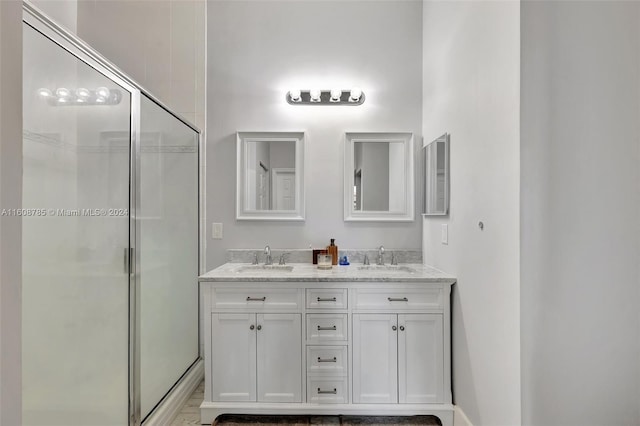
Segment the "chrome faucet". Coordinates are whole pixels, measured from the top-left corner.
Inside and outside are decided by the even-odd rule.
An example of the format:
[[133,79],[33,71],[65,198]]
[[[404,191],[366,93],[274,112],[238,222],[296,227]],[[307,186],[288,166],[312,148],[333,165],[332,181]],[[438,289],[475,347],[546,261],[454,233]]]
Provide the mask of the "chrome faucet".
[[265,265],[272,265],[273,262],[272,261],[271,250],[269,245],[267,245],[266,247],[265,245],[264,253],[266,256],[265,261]]
[[254,252],[254,258],[252,264],[253,265],[257,265],[259,264],[258,257],[258,252]]
[[370,265],[370,263],[368,255],[366,253],[364,254],[363,265]]
[[286,257],[286,256],[290,254],[289,252],[285,252],[281,254],[279,260],[279,265],[285,265]]
[[395,255],[395,252],[392,252],[391,255],[391,265],[393,266],[397,266],[398,264],[397,259]]
[[385,251],[383,246],[382,245],[378,248],[377,265],[384,265],[384,261],[383,257],[384,251]]

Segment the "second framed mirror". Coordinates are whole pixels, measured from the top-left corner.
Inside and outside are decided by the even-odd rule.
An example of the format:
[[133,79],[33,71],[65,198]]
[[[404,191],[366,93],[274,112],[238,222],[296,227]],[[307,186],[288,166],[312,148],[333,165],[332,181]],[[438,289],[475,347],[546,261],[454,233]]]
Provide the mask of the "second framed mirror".
[[414,221],[414,213],[413,134],[408,132],[396,133],[354,133],[350,132],[345,134],[344,177],[344,221]]

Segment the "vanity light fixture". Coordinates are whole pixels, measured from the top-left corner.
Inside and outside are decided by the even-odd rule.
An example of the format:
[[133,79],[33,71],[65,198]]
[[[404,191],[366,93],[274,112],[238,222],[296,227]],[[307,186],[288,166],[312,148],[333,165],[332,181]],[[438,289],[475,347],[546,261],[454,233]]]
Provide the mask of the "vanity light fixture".
[[307,90],[293,89],[289,90],[286,95],[287,102],[292,105],[348,105],[353,106],[362,105],[365,100],[365,96],[361,89],[356,86],[349,90],[341,89],[322,90],[316,89]]
[[120,91],[116,89],[109,89],[106,87],[99,87],[93,90],[81,87],[74,90],[64,87],[60,87],[53,90],[46,88],[41,88],[37,90],[37,94],[44,99],[52,106],[65,106],[80,105],[84,106],[91,105],[116,105],[120,103],[122,99],[122,95]]
[[363,96],[361,88],[355,87],[351,89],[349,98],[349,102],[358,102],[362,96],[362,94]]
[[330,102],[340,102],[342,95],[342,90],[340,89],[332,89],[330,93]]
[[38,95],[44,98],[47,98],[53,96],[52,91],[46,88],[42,88],[38,89]]
[[313,89],[309,91],[310,101],[311,102],[317,103],[321,101],[321,91],[317,89]]
[[301,101],[301,91],[298,89],[293,89],[291,90],[290,90],[288,95],[292,102],[296,102],[296,103]]

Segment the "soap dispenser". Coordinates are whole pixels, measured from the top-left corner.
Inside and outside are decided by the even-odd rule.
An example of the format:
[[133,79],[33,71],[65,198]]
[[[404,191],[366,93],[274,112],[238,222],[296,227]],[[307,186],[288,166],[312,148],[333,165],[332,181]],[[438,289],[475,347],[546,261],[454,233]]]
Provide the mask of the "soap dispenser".
[[332,257],[332,265],[337,265],[338,263],[338,248],[335,244],[335,239],[330,239],[330,244],[327,248],[327,253],[331,255]]

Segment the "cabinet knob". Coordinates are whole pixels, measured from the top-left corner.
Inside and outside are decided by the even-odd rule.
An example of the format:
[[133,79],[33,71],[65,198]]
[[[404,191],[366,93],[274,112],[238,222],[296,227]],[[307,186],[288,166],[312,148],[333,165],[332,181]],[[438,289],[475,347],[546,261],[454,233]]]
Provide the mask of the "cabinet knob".
[[399,327],[400,331],[404,331],[405,329],[405,327],[403,326],[401,326]]
[[250,330],[254,330],[255,328],[255,326],[254,325],[250,325]]
[[261,324],[260,326],[259,324],[257,327],[257,330],[261,330],[262,328]]
[[393,325],[395,326],[392,326],[392,330],[395,331],[397,330],[397,326]]

